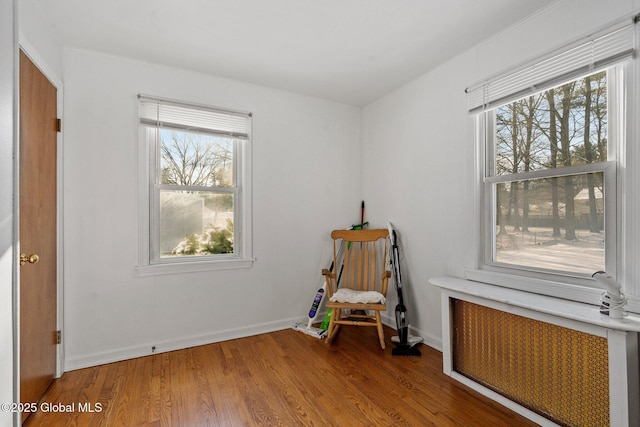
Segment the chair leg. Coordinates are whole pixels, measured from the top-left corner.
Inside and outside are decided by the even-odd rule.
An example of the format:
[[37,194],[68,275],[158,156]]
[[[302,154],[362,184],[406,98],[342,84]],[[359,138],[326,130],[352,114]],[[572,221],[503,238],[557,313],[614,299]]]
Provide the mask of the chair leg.
[[335,324],[335,320],[340,319],[340,315],[341,309],[334,308],[332,311],[327,333],[326,342],[328,344],[330,344],[337,333],[340,325]]
[[384,350],[385,348],[384,334],[383,325],[382,326],[380,311],[376,310],[375,313],[377,327],[380,344],[382,349]]

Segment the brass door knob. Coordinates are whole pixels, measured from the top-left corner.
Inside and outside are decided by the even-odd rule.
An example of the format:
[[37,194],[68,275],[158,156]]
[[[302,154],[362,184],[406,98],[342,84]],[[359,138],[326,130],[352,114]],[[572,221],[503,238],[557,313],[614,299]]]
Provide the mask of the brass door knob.
[[20,265],[23,265],[28,262],[29,263],[34,264],[38,262],[39,261],[39,257],[37,254],[33,254],[28,256],[24,253],[20,253]]

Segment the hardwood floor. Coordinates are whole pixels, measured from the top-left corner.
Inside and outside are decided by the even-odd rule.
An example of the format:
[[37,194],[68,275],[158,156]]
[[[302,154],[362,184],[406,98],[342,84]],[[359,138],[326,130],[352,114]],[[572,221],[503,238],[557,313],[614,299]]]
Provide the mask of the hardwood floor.
[[31,414],[24,426],[349,426],[532,426],[536,425],[442,374],[442,354],[427,346],[421,346],[422,356],[392,356],[390,338],[396,332],[385,326],[387,349],[381,351],[374,328],[343,327],[330,347],[320,340],[292,330],[287,330],[139,358],[66,373],[49,388],[40,405],[50,411]]

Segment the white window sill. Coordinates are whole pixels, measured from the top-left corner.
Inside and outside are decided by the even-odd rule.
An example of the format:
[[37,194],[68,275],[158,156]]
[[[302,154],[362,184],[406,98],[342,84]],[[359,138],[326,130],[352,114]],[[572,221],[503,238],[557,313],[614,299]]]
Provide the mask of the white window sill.
[[[599,306],[601,294],[605,291],[603,289],[532,277],[529,277],[489,270],[468,270],[464,273],[466,281],[478,282],[516,290],[523,291],[529,294],[542,295],[580,303]],[[640,314],[640,298],[633,295],[627,295],[628,301],[624,311],[633,313]]]
[[[623,319],[614,319],[600,313],[598,305],[586,304],[522,291],[453,277],[437,277],[429,279],[429,283],[444,290],[451,295],[462,294],[488,301],[493,301],[514,308],[513,314],[523,315],[516,308],[545,314],[560,318],[569,319],[583,323],[616,330],[640,332],[640,316],[628,312]],[[503,311],[510,311],[503,308],[497,308]],[[549,319],[537,319],[545,322]],[[529,315],[525,317],[536,318]]]
[[600,296],[603,290],[574,283],[556,281],[538,277],[533,277],[488,269],[484,270],[467,270],[465,275],[468,280],[510,288],[532,293],[545,295],[590,304],[598,304]]
[[224,260],[197,261],[175,262],[171,262],[156,264],[140,265],[135,268],[136,273],[138,277],[157,276],[162,275],[181,274],[199,272],[235,269],[244,269],[251,268],[255,259],[226,259]]

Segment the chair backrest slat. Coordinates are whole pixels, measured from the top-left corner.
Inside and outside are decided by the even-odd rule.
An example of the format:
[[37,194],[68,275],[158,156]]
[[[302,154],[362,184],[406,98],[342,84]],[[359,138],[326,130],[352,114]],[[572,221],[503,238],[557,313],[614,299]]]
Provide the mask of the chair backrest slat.
[[[336,230],[331,234],[334,241],[334,263],[337,276],[341,278],[338,286],[359,291],[377,291],[386,294],[386,290],[382,278],[385,273],[387,251],[388,229],[374,229],[372,230]],[[342,260],[337,259],[340,245],[344,245],[344,255]],[[336,290],[332,288],[330,295]],[[342,261],[342,266],[338,265]]]
[[369,290],[369,265],[371,261],[369,257],[369,247],[370,247],[369,243],[361,243],[361,248],[361,252],[363,252],[363,261],[361,270],[361,274],[363,277],[360,284],[360,290]]

